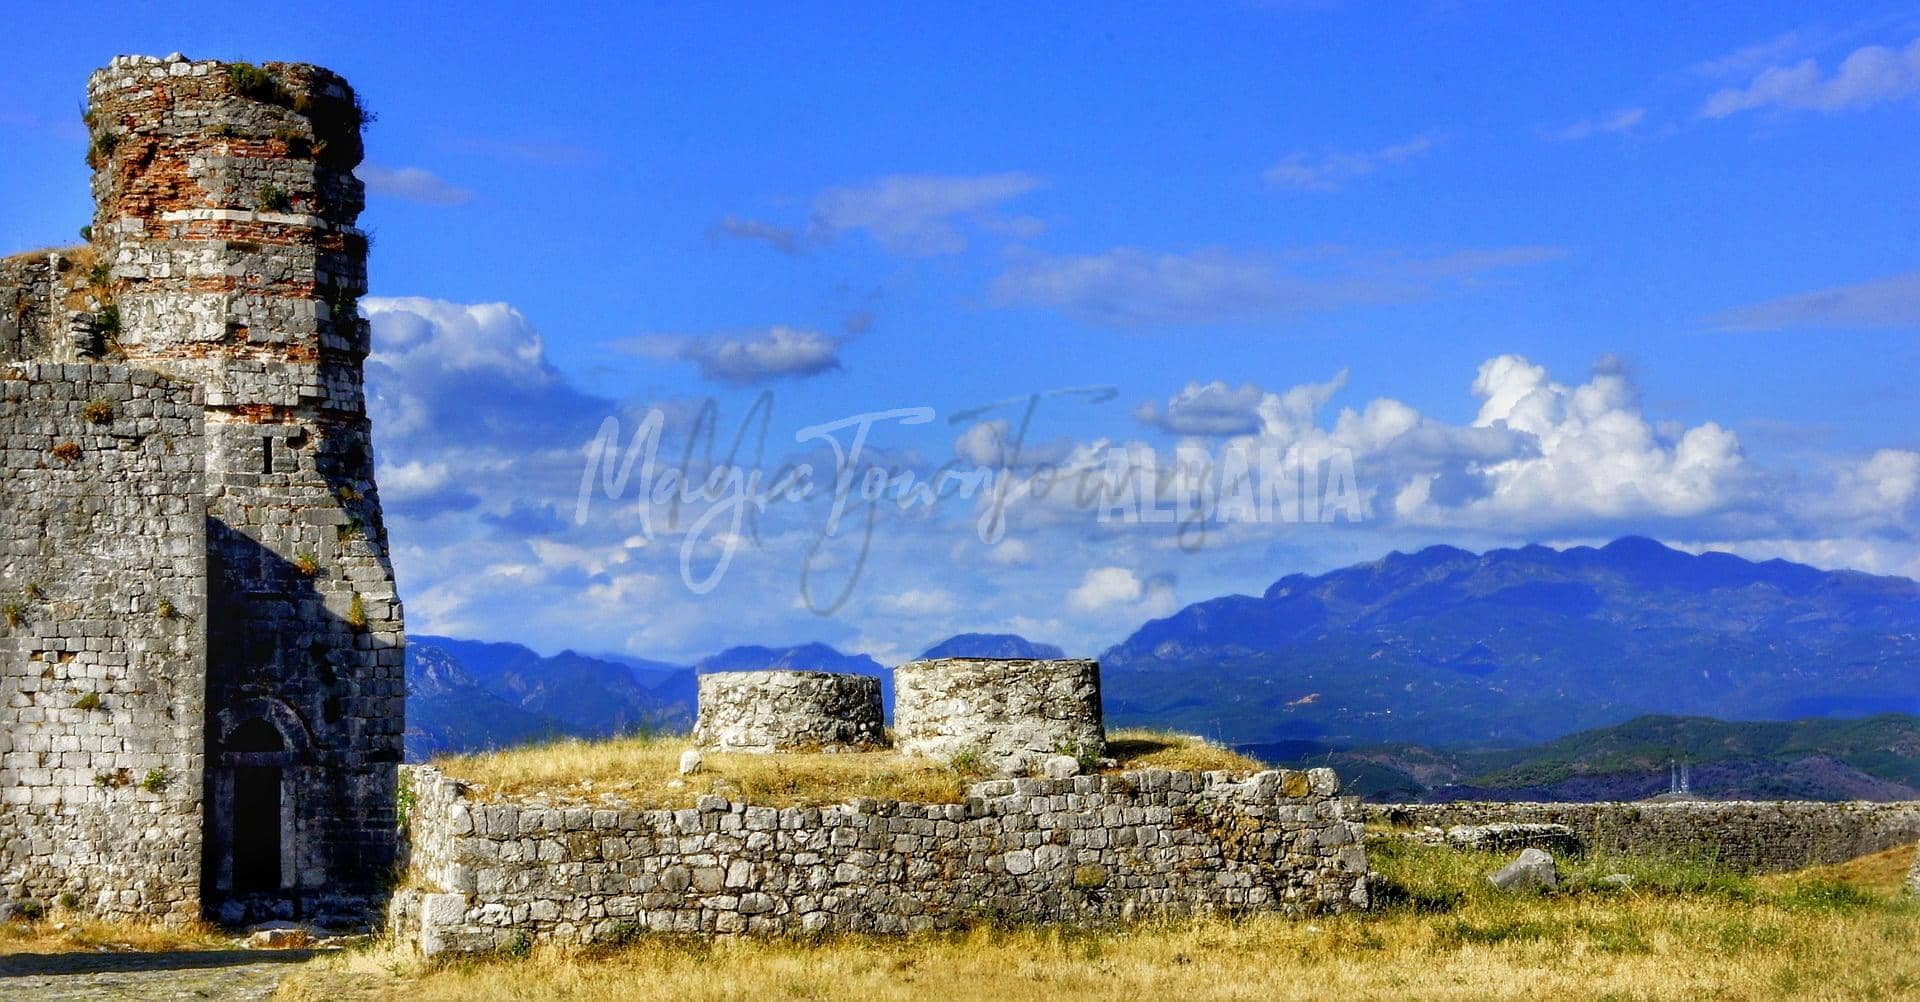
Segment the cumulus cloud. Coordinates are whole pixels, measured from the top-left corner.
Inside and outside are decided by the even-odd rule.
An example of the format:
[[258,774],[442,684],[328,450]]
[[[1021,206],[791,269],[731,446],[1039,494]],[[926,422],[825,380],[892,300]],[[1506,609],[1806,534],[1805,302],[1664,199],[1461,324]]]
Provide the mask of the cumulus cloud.
[[1076,256],[1018,255],[990,288],[991,301],[1003,306],[1038,306],[1058,309],[1087,322],[1116,328],[1180,324],[1235,324],[1279,320],[1352,306],[1412,301],[1472,282],[1490,273],[1558,259],[1565,251],[1544,247],[1468,249],[1428,255],[1395,253],[1367,256],[1328,251],[1309,268],[1284,255],[1213,250],[1156,253],[1124,246],[1102,253]]
[[370,410],[384,448],[427,450],[452,446],[506,450],[567,440],[585,441],[601,419],[618,409],[613,401],[578,392],[547,360],[544,337],[522,313],[505,303],[459,304],[434,299],[369,297],[360,302],[372,325],[372,349],[367,362]]
[[1473,427],[1519,432],[1535,445],[1535,451],[1486,464],[1479,472],[1487,487],[1482,495],[1451,509],[1432,495],[1433,477],[1413,478],[1394,498],[1395,513],[1408,521],[1445,525],[1477,524],[1554,525],[1578,520],[1697,516],[1722,509],[1736,500],[1748,471],[1736,436],[1712,421],[1668,435],[1661,433],[1643,416],[1636,389],[1624,371],[1602,365],[1584,385],[1568,386],[1551,380],[1545,368],[1516,355],[1502,355],[1482,364],[1471,389],[1482,402]]
[[828,189],[814,199],[809,232],[817,239],[828,240],[853,231],[865,232],[890,252],[918,256],[956,254],[968,245],[961,223],[1030,230],[1033,224],[1001,219],[994,211],[1004,204],[1041,188],[1045,180],[1028,172],[1005,172],[985,175],[889,175],[865,183]]
[[1630,133],[1642,123],[1646,115],[1646,109],[1642,107],[1626,107],[1596,118],[1585,119],[1557,129],[1548,130],[1544,135],[1550,140],[1560,142],[1573,142],[1606,135],[1621,135]]
[[1717,327],[1734,330],[1766,330],[1800,328],[1920,328],[1920,271],[1911,271],[1876,280],[1799,294],[1722,313],[1710,319]]
[[1263,177],[1267,183],[1279,188],[1310,192],[1329,192],[1338,190],[1353,180],[1371,175],[1383,168],[1404,163],[1427,155],[1441,142],[1435,134],[1421,134],[1403,142],[1368,151],[1325,151],[1314,153],[1302,151],[1289,154],[1264,172]]
[[1833,495],[1840,514],[1855,518],[1864,518],[1881,524],[1905,522],[1920,492],[1920,452],[1896,449],[1881,449],[1859,464],[1840,470]]
[[369,193],[429,205],[451,206],[464,204],[473,200],[474,194],[471,190],[452,184],[431,171],[417,167],[390,168],[373,162],[366,162],[355,171],[365,184]]
[[693,362],[707,380],[736,385],[756,385],[780,379],[805,379],[842,368],[840,354],[845,339],[807,330],[778,325],[761,330],[701,336],[654,335],[626,341],[621,347],[651,357]]
[[1140,578],[1132,569],[1116,566],[1088,569],[1079,584],[1066,595],[1069,608],[1084,614],[1101,616],[1124,612],[1129,615],[1145,618],[1154,618],[1166,615],[1177,607],[1171,580],[1163,577]]
[[1773,66],[1760,71],[1746,85],[1723,88],[1710,95],[1700,111],[1701,118],[1718,119],[1757,109],[1775,109],[1784,111],[1845,112],[1920,96],[1920,38],[1898,49],[1874,44],[1856,49],[1843,58],[1831,74],[1825,73],[1813,58],[1789,65]]

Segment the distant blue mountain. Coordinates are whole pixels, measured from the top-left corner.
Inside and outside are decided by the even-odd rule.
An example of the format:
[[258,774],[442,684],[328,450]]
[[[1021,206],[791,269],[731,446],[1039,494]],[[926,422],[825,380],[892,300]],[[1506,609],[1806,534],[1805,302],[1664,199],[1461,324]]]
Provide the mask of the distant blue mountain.
[[1146,625],[1101,656],[1109,721],[1173,726],[1239,742],[1311,740],[1345,745],[1389,741],[1516,746],[1655,713],[1753,720],[1920,711],[1920,584],[1908,579],[1817,569],[1780,560],[1754,562],[1722,553],[1690,554],[1633,536],[1599,548],[1530,546],[1478,554],[1442,545],[1318,575],[1288,574],[1258,596],[1237,595],[1197,603]]
[[[520,743],[535,737],[576,736],[601,737],[644,730],[689,728],[696,710],[691,696],[643,685],[632,666],[568,651],[549,657],[517,644],[470,641],[427,635],[412,636],[408,645],[409,756],[417,758],[436,753]],[[518,713],[501,713],[485,695]]]
[[1063,649],[1055,645],[1036,643],[1014,634],[963,633],[950,637],[926,650],[921,657],[928,659],[966,657],[1024,659],[1055,659],[1064,657]]

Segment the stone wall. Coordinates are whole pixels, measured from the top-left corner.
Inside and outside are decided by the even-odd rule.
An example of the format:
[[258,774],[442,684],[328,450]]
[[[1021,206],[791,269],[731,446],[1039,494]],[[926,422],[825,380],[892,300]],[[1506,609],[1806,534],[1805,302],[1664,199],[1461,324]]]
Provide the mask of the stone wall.
[[1087,922],[1163,914],[1340,911],[1368,906],[1367,865],[1355,803],[1339,797],[1332,771],[1197,774],[1157,770],[1059,780],[997,780],[976,784],[963,804],[921,804],[861,799],[845,805],[775,809],[704,796],[695,808],[646,810],[533,802],[483,803],[433,768],[409,766],[411,874],[390,912],[394,933],[426,952],[488,950],[525,938],[575,943],[617,939],[638,931],[699,933],[900,932],[954,928],[989,920]]
[[1713,859],[1737,869],[1758,872],[1786,871],[1808,865],[1838,862],[1920,840],[1920,802],[1736,802],[1680,801],[1631,803],[1521,803],[1371,804],[1363,807],[1368,822],[1413,827],[1517,823],[1566,825],[1584,850],[1648,856],[1676,856]]
[[94,256],[90,248],[64,248],[21,253],[0,260],[0,362],[30,360],[67,362],[97,355],[100,349],[100,319],[91,311],[102,304],[88,292]]
[[1023,772],[1030,757],[1063,753],[1083,757],[1098,756],[1105,749],[1098,662],[1087,660],[1036,660],[952,658],[909,662],[895,668],[895,744],[901,751],[947,760],[966,752],[978,753],[1005,772]]
[[0,367],[0,583],[0,895],[48,904],[62,901],[110,914],[199,918],[206,629],[205,526],[202,419],[197,388],[123,366],[28,363]]
[[883,746],[887,742],[879,678],[851,674],[789,670],[711,672],[698,677],[698,719],[692,737],[694,744],[723,751],[763,753],[812,750],[866,750]]

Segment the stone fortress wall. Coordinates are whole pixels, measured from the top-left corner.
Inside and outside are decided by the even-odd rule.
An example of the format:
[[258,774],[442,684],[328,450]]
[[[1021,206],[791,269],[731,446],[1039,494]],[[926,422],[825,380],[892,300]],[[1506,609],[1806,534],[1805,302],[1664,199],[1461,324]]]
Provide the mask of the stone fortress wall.
[[[84,880],[58,872],[69,856],[9,843],[5,883],[22,895],[117,883],[146,909],[184,915],[199,906],[228,921],[296,917],[351,920],[382,893],[397,851],[395,809],[404,702],[402,625],[378,498],[362,380],[370,332],[356,305],[366,286],[366,236],[354,226],[365,199],[357,178],[364,110],[340,77],[308,64],[197,61],[120,56],[88,80],[88,152],[96,210],[82,246],[0,259],[0,362],[35,363],[7,369],[9,392],[0,402],[0,451],[0,520],[31,527],[81,500],[91,538],[68,532],[60,544],[9,535],[5,587],[49,594],[76,625],[56,628],[50,614],[26,621],[27,634],[0,623],[0,677],[25,682],[53,655],[52,678],[101,685],[105,711],[37,715],[24,689],[9,690],[8,749],[32,749],[35,760],[0,758],[0,790],[46,790],[50,757],[71,771],[92,756],[164,757],[179,776],[157,800],[106,781],[104,794],[13,793],[0,826],[39,826],[49,796],[62,811],[84,802],[120,823],[113,845],[141,843],[122,863],[87,864]],[[143,437],[126,431],[152,393],[176,403],[191,394],[191,416]],[[163,546],[175,618],[152,615],[160,560],[147,549]],[[178,510],[176,468],[191,465],[198,490],[191,519]],[[95,425],[94,398],[118,399],[121,385],[134,394],[113,422]],[[96,728],[110,716],[129,746],[112,751]],[[148,731],[141,713],[165,705],[166,731]],[[171,623],[166,656],[147,635],[161,622]],[[189,820],[154,826],[155,802]],[[76,570],[70,581],[37,567],[59,559]],[[163,892],[142,876],[163,870],[176,886]],[[88,661],[97,652],[126,663]]]
[[786,751],[866,750],[887,745],[879,678],[859,675],[816,671],[771,670],[702,673],[698,681],[698,719],[691,738],[695,745],[720,751],[767,753]]
[[[1341,798],[1331,770],[1191,773],[1156,770],[1059,778],[1003,778],[974,783],[961,803],[912,803],[862,798],[840,805],[774,809],[707,795],[683,810],[486,799],[430,767],[408,767],[411,886],[396,897],[389,926],[424,952],[491,950],[523,938],[578,943],[617,940],[639,931],[726,934],[857,932],[897,933],[954,928],[998,918],[1084,922],[1165,914],[1340,911],[1368,906],[1367,865],[1355,801]],[[928,698],[899,697],[895,720],[926,740],[922,754],[993,752],[1000,763],[1024,771],[1070,747],[1096,756],[1105,744],[1099,716],[1097,662],[959,661],[908,665],[897,670],[898,693],[917,686]],[[822,712],[829,703],[851,712],[862,734],[879,730],[878,680],[826,673],[752,672],[704,675],[697,741],[711,746],[736,733],[735,750],[822,732]]]
[[197,388],[122,364],[0,363],[0,582],[0,874],[0,894],[10,901],[67,902],[105,915],[199,918],[206,590],[202,415]]
[[485,802],[431,767],[407,766],[413,803],[409,826],[415,888],[397,895],[390,928],[425,953],[492,950],[522,938],[574,943],[619,940],[639,931],[721,934],[849,932],[905,933],[1009,918],[1078,922],[1195,913],[1340,911],[1368,906],[1367,866],[1358,817],[1331,772],[1239,774],[1154,771],[1057,779],[1002,779],[975,784],[963,804],[924,804],[862,799],[843,805],[773,809],[704,796],[691,810],[633,810],[532,801]]
[[[393,808],[401,750],[404,689],[400,615],[375,485],[362,381],[370,330],[355,306],[366,285],[366,236],[354,226],[364,202],[364,187],[351,171],[360,161],[363,111],[344,80],[319,67],[122,57],[90,78],[88,123],[94,137],[94,244],[108,268],[120,327],[113,347],[130,361],[200,384],[206,406],[210,603],[207,714],[210,740],[206,883],[215,896],[314,899],[372,894],[395,857]],[[252,769],[279,769],[280,798],[294,813],[280,840],[278,874],[236,873],[234,819]]]
[[1565,825],[1582,851],[1649,856],[1712,859],[1735,869],[1754,872],[1780,872],[1815,864],[1835,863],[1920,840],[1920,802],[1792,802],[1655,801],[1630,803],[1525,803],[1461,802],[1437,804],[1368,804],[1361,810],[1370,824],[1417,828],[1510,823]]

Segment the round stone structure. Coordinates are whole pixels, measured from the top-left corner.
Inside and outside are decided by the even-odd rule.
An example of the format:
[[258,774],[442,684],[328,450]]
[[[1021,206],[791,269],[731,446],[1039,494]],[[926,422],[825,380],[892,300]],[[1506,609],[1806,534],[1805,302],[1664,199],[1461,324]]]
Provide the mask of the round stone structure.
[[759,753],[824,750],[864,752],[887,744],[879,679],[870,676],[809,670],[718,671],[698,677],[698,719],[692,736],[696,745],[721,751]]
[[1063,753],[1082,758],[1103,754],[1105,744],[1098,661],[1083,659],[1024,659],[948,658],[912,661],[895,668],[895,744],[902,751],[944,760],[973,751],[1004,772],[1022,771],[1034,757]]

